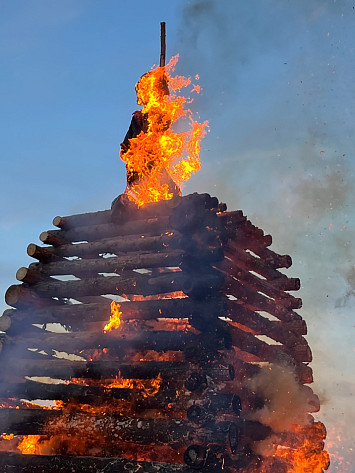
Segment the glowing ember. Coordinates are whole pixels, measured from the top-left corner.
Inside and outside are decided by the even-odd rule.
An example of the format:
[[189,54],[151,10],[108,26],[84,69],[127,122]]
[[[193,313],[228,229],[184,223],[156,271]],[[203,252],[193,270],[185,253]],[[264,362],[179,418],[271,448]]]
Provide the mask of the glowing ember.
[[[188,102],[185,97],[176,95],[176,91],[191,84],[191,79],[180,76],[171,76],[179,56],[174,56],[166,67],[156,67],[141,77],[136,86],[138,104],[143,106],[142,115],[147,121],[147,130],[142,130],[138,136],[130,139],[128,149],[121,150],[121,158],[127,165],[127,173],[136,177],[126,190],[128,197],[140,206],[150,202],[171,199],[177,191],[173,184],[179,185],[183,181],[188,180],[200,167],[199,155],[200,151],[200,140],[205,135],[208,122],[200,123],[193,120],[191,110],[184,107]],[[185,131],[176,132],[176,123],[185,127]],[[199,93],[200,87],[194,86],[193,91]],[[180,118],[185,119],[182,125]]]
[[121,325],[121,321],[120,316],[121,318],[122,312],[119,310],[121,305],[112,300],[111,305],[111,314],[109,322],[106,324],[103,331],[106,333],[111,330],[116,329]]
[[14,434],[10,434],[8,435],[5,433],[3,433],[0,437],[5,440],[13,440],[14,438]]

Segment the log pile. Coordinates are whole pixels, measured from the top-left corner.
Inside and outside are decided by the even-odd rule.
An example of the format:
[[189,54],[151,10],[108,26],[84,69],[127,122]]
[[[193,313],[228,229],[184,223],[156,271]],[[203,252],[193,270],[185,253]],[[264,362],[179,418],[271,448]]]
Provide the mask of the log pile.
[[[226,212],[226,206],[207,194],[193,194],[147,205],[140,209],[119,202],[111,210],[54,218],[55,228],[40,234],[41,245],[31,243],[26,251],[35,261],[15,274],[20,284],[10,286],[4,298],[9,306],[0,319],[0,331],[5,332],[0,341],[2,371],[0,375],[0,426],[1,434],[0,472],[88,472],[93,471],[175,472],[237,470],[286,472],[290,466],[288,458],[265,458],[257,446],[271,439],[283,447],[293,449],[306,436],[303,424],[295,433],[280,431],[257,415],[273,401],[265,390],[253,390],[253,383],[267,371],[280,368],[292,376],[300,394],[307,400],[304,409],[311,433],[321,451],[325,434],[321,424],[314,421],[310,413],[319,410],[318,398],[306,384],[312,383],[311,352],[305,337],[308,327],[297,311],[303,302],[289,292],[300,289],[300,281],[283,273],[293,263],[288,255],[279,255],[270,249],[271,237],[255,226],[240,211]],[[121,324],[116,330],[103,333],[109,318],[112,299],[120,304]]]

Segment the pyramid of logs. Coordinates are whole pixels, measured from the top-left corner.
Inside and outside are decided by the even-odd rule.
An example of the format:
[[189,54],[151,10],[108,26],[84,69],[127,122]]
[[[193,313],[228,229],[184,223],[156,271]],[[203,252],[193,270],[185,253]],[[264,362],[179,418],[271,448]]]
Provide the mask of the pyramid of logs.
[[[269,249],[271,237],[255,226],[239,211],[226,212],[226,206],[210,195],[196,193],[148,205],[140,209],[127,205],[105,211],[55,218],[53,224],[58,228],[40,234],[42,245],[30,244],[26,252],[37,261],[17,271],[17,279],[22,283],[8,288],[5,298],[9,306],[0,319],[1,340],[0,409],[0,472],[10,473],[171,472],[238,470],[286,472],[290,466],[284,458],[264,458],[254,452],[254,445],[275,434],[270,427],[250,418],[250,414],[262,408],[268,400],[248,387],[248,381],[265,367],[279,364],[295,371],[298,384],[312,397],[308,413],[319,409],[318,399],[306,384],[312,382],[311,351],[304,337],[307,330],[305,322],[295,310],[301,307],[301,300],[288,292],[300,289],[299,279],[287,277],[279,268],[288,268],[292,262],[290,256],[277,254]],[[103,328],[110,318],[110,304],[113,299],[120,303],[121,326],[105,334]],[[297,434],[286,432],[279,436],[286,447],[298,445],[307,434],[301,428]],[[25,438],[37,440],[37,450],[19,451],[16,445]],[[323,424],[314,421],[311,427],[322,449],[325,432]]]

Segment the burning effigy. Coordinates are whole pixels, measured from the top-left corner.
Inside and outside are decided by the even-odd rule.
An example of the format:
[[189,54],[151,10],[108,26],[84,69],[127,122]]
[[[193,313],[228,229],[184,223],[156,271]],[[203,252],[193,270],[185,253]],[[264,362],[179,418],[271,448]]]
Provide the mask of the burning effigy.
[[227,211],[226,205],[208,194],[181,195],[180,185],[199,169],[200,142],[209,124],[196,122],[188,106],[190,100],[179,94],[182,88],[201,90],[188,79],[173,75],[177,57],[142,76],[136,87],[138,103],[143,108],[134,114],[130,128],[121,146],[121,157],[127,167],[127,187],[108,210],[54,218],[55,228],[40,234],[42,245],[30,244],[26,253],[37,261],[19,269],[16,276],[20,283],[7,289],[5,300],[9,306],[0,319],[0,328],[5,334],[1,340],[0,411],[0,472],[53,473],[109,472],[186,473],[198,470],[202,472],[289,473],[319,473],[328,468],[329,458],[324,448],[325,426],[312,416],[321,408],[319,399],[309,386],[313,379],[311,366],[312,354],[306,339],[307,325],[297,310],[303,305],[301,299],[290,294],[300,288],[300,279],[287,276],[284,271],[292,265],[291,257],[271,251],[272,238],[250,222],[241,210]]

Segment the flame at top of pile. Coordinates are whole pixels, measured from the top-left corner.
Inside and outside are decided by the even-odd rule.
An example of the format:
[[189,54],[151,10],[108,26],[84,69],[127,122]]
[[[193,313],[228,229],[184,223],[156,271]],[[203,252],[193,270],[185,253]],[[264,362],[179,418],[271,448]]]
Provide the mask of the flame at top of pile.
[[[191,84],[191,79],[180,76],[171,76],[179,57],[175,55],[165,67],[156,67],[141,77],[136,86],[137,98],[137,103],[143,106],[141,113],[143,119],[147,124],[146,129],[141,131],[137,136],[130,139],[128,149],[120,151],[122,160],[126,162],[127,174],[135,176],[134,181],[128,184],[126,192],[129,198],[141,206],[147,203],[172,198],[174,194],[179,193],[177,187],[181,182],[189,179],[200,167],[200,140],[205,134],[209,122],[199,123],[192,118],[192,111],[185,106],[192,100],[177,94],[181,89]],[[184,131],[177,132],[176,127],[177,121],[184,127]],[[200,92],[199,86],[193,86],[192,91]]]

